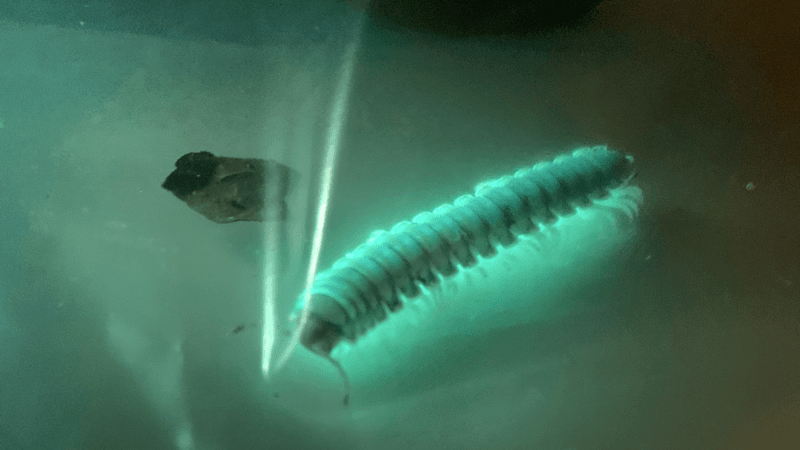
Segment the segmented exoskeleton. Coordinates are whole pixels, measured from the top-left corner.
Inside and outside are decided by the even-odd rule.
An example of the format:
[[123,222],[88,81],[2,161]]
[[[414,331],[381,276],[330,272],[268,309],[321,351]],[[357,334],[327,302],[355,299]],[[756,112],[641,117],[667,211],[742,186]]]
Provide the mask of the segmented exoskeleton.
[[634,175],[633,158],[602,146],[578,149],[572,153],[478,186],[474,195],[465,195],[428,213],[419,214],[410,221],[400,222],[389,231],[376,233],[366,242],[333,264],[331,268],[317,274],[308,294],[301,296],[297,306],[295,317],[306,307],[305,320],[300,322],[300,344],[334,363],[347,383],[347,378],[340,366],[330,356],[332,350],[343,340],[353,342],[419,295],[423,286],[430,289],[463,269],[473,267],[478,261],[477,257],[490,258],[516,242],[518,236],[533,233],[580,207],[590,206],[593,201],[607,196],[609,190],[627,183]]

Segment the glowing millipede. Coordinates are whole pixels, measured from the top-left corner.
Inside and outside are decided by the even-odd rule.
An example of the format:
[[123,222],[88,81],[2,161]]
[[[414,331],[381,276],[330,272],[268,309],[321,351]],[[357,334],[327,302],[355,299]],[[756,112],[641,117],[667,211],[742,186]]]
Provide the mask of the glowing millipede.
[[461,270],[476,266],[477,257],[490,258],[517,242],[517,236],[534,233],[558,219],[609,195],[609,190],[628,184],[635,175],[633,157],[599,146],[580,149],[547,163],[541,163],[508,176],[479,185],[474,195],[465,195],[428,213],[421,213],[412,220],[399,223],[389,231],[376,233],[366,242],[339,260],[329,269],[317,274],[308,294],[301,296],[293,316],[296,320],[305,307],[307,320],[300,322],[300,343],[313,352],[331,361],[343,377],[346,391],[345,405],[349,397],[349,381],[339,363],[331,357],[332,350],[343,341],[354,342],[422,292],[420,287],[432,288]]

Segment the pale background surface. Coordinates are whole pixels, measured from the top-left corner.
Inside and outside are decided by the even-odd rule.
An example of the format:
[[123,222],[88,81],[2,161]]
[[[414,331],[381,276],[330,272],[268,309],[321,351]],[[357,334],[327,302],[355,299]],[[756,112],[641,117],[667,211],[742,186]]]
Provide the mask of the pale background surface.
[[[453,338],[431,346],[440,364],[411,364],[373,383],[356,385],[352,420],[335,408],[340,386],[328,367],[311,360],[293,365],[275,386],[265,386],[259,375],[259,333],[255,325],[234,336],[230,330],[260,314],[260,225],[243,223],[222,226],[205,220],[158,187],[178,157],[189,151],[278,159],[308,175],[295,194],[296,214],[283,256],[287,262],[283,290],[294,297],[306,251],[308,198],[318,166],[334,73],[352,18],[340,4],[303,2],[304,7],[231,12],[206,1],[171,15],[160,9],[112,20],[84,5],[32,1],[29,9],[4,7],[0,33],[0,189],[3,264],[0,287],[0,449],[170,449],[191,428],[196,449],[316,448],[529,449],[797,449],[800,417],[800,287],[800,180],[797,150],[800,143],[799,14],[792,2],[668,2],[606,1],[583,23],[524,40],[483,37],[449,38],[366,22],[355,74],[321,262],[323,268],[378,229],[450,200],[478,182],[580,145],[604,143],[635,155],[645,199],[638,238],[575,287],[576,274],[554,271],[555,283],[569,286],[562,299],[579,297],[595,307],[534,324],[498,330],[467,341]],[[240,24],[229,17],[258,17]]]

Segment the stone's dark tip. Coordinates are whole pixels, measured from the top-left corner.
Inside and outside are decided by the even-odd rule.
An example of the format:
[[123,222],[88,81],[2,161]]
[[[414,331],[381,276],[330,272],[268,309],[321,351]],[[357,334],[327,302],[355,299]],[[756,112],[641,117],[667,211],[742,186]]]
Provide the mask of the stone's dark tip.
[[207,187],[212,181],[217,167],[219,163],[216,157],[212,154],[208,152],[198,152],[196,153],[188,153],[177,160],[175,164],[176,168],[165,180],[161,186],[178,197],[182,199],[196,191]]
[[185,168],[199,164],[209,161],[213,162],[215,168],[217,164],[215,160],[216,158],[212,153],[205,151],[200,152],[191,152],[184,155],[177,160],[175,164],[176,168]]
[[178,197],[182,199],[196,191],[206,187],[210,184],[212,176],[205,177],[199,174],[191,174],[174,172],[167,177],[167,178],[161,185],[163,188],[171,192]]

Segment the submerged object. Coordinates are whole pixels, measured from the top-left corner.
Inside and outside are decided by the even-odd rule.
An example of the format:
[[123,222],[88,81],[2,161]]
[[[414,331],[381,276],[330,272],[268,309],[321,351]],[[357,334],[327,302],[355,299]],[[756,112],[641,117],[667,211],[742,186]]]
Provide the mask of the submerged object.
[[341,374],[346,386],[345,404],[349,397],[349,381],[340,364],[331,355],[342,343],[353,343],[409,303],[462,271],[481,270],[481,265],[521,240],[529,240],[537,233],[550,227],[561,218],[572,215],[581,208],[606,207],[605,200],[615,191],[629,189],[633,192],[630,201],[613,205],[632,217],[635,213],[641,193],[631,182],[635,175],[633,157],[600,146],[576,150],[572,153],[478,186],[474,195],[465,195],[428,213],[419,214],[410,221],[400,222],[390,230],[374,233],[368,241],[334,263],[330,269],[317,274],[309,289],[298,299],[293,315],[300,344],[331,362]]
[[275,161],[252,158],[240,158],[218,157],[209,152],[204,151],[185,154],[175,162],[176,168],[162,184],[163,188],[171,192],[191,208],[213,221],[219,223],[229,223],[239,221],[282,221],[286,219],[288,211],[286,197],[295,174],[292,169]]

